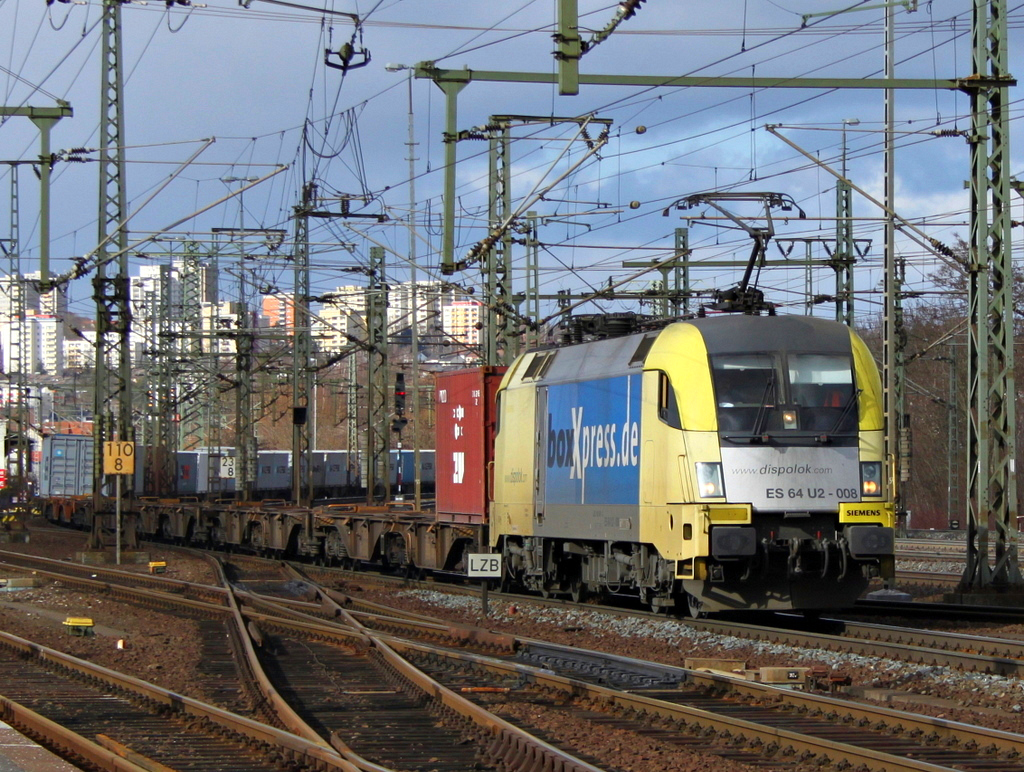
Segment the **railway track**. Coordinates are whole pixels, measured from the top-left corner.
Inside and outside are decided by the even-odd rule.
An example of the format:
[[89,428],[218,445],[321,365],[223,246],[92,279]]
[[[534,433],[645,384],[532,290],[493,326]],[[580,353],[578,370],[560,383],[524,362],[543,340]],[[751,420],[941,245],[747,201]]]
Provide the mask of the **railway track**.
[[[324,623],[317,629],[239,610],[233,589],[223,591],[224,605],[188,600],[179,593],[162,594],[157,590],[119,585],[125,572],[95,567],[87,578],[72,570],[65,581],[79,589],[116,594],[119,598],[169,608],[179,603],[186,611],[201,606],[212,616],[236,617],[237,628],[246,631],[245,640],[234,648],[241,682],[253,682],[259,694],[254,701],[263,705],[262,715],[312,746],[322,747],[356,769],[376,770],[453,769],[518,769],[518,760],[555,772],[595,772],[599,770],[539,741],[510,723],[499,720],[460,697],[445,693],[381,643],[350,629]],[[257,585],[277,586],[283,570],[265,562],[258,573],[235,578]],[[204,759],[199,769],[229,769]],[[155,750],[157,762],[176,769],[180,760],[163,761]],[[58,578],[60,565],[47,565],[46,574]],[[24,561],[33,567],[42,565],[37,558]],[[17,564],[17,555],[6,555],[10,565]],[[240,768],[263,769],[243,763]],[[146,754],[134,749],[130,751],[140,757]]]
[[[321,588],[316,603],[296,597],[315,592],[310,581],[283,572],[281,564],[264,562],[259,570],[235,567],[235,582],[249,590],[239,592],[240,612],[255,637],[261,661],[277,692],[295,707],[295,712],[355,765],[359,760],[395,769],[416,769],[415,759],[434,753],[440,757],[474,744],[473,734],[493,739],[493,715],[472,729],[465,698],[457,710],[448,702],[464,691],[479,711],[528,705],[537,711],[568,710],[592,732],[613,730],[652,737],[681,749],[705,749],[739,761],[771,752],[772,763],[784,768],[814,758],[816,763],[851,756],[853,746],[859,746],[865,769],[940,769],[944,768],[1017,770],[1011,763],[1014,754],[1024,754],[1020,736],[1003,733],[970,735],[963,725],[951,724],[946,735],[934,728],[945,723],[925,717],[917,728],[900,729],[896,718],[908,714],[865,707],[816,695],[785,693],[757,684],[692,673],[680,682],[680,670],[644,663],[612,662],[603,655],[557,652],[545,645],[396,612]],[[588,748],[563,742],[549,729],[530,752],[518,741],[508,742],[498,755],[540,753],[587,757]],[[995,638],[991,646],[969,654],[979,658],[967,669],[998,666],[1013,653]],[[72,577],[83,585],[115,592],[116,574],[93,568],[96,578]],[[918,734],[945,751],[926,765],[911,739]],[[433,680],[414,671],[398,675],[390,655],[402,654],[431,673]],[[878,755],[885,738],[898,755],[912,756],[915,766],[902,766]],[[432,693],[446,698],[422,711],[416,732],[409,703],[424,705]],[[362,733],[337,718],[357,713],[377,730]],[[481,752],[496,753],[480,741],[457,763],[480,763]],[[919,648],[900,637],[887,641],[862,641],[859,645]],[[174,602],[192,603],[186,588],[171,584]],[[878,727],[870,737],[844,733],[857,724]],[[607,691],[581,697],[586,682]],[[447,723],[453,733],[429,730],[430,724]],[[492,661],[514,669],[494,676]],[[727,727],[732,740],[723,740],[712,727]],[[865,626],[861,634],[878,636],[881,626]],[[400,741],[437,743],[414,749]],[[142,588],[140,597],[169,594]],[[676,700],[676,708],[665,708],[665,693]],[[931,643],[927,657],[949,643]],[[588,768],[587,759],[561,762]],[[779,641],[778,629],[759,634]],[[556,676],[553,682],[535,680],[546,673]],[[607,759],[588,759],[596,766],[609,763]],[[511,736],[517,728],[498,723]],[[785,630],[787,636],[814,635]],[[275,588],[288,588],[274,598]],[[491,726],[491,736],[479,726]]]
[[[969,672],[991,673],[1016,677],[1024,676],[1024,643],[1013,640],[925,630],[917,628],[832,619],[821,620],[821,624],[810,625],[800,618],[791,617],[791,627],[712,619],[680,620],[698,630],[747,640],[891,659],[914,663],[948,667]],[[333,598],[371,627],[380,625],[380,632],[400,634],[393,617],[402,617],[429,626],[431,620],[417,615],[407,615],[370,602],[330,592]],[[600,612],[660,619],[664,616],[645,612],[601,607]],[[537,599],[533,601],[555,607],[597,609],[593,606],[574,604],[568,601]],[[891,611],[915,607],[915,604],[876,603],[872,607]],[[515,602],[519,597],[493,593],[494,602]],[[961,607],[946,604],[945,611],[950,614],[961,613]],[[916,604],[924,615],[929,615],[928,604]],[[324,577],[325,569],[313,569],[311,573]],[[459,588],[445,590],[459,592]]]
[[0,634],[0,682],[4,693],[0,700],[3,720],[86,769],[216,769],[225,772],[294,772],[299,769],[354,771],[330,749],[306,741],[285,732],[7,634]]
[[[699,630],[754,641],[768,642],[797,647],[892,659],[907,662],[1016,677],[1024,676],[1024,643],[1008,639],[923,630],[918,628],[832,619],[821,622],[830,632],[810,628],[799,619],[793,620],[798,629],[774,625],[750,624],[729,620],[698,619],[685,622]],[[363,625],[382,633],[415,637],[413,628],[405,623],[398,625],[393,617],[404,614],[323,588],[322,591],[355,615]],[[409,621],[422,623],[419,634],[450,645],[462,636],[480,634],[467,631],[455,632],[448,625],[434,626],[431,619],[408,614]],[[340,574],[334,570],[303,566],[301,570],[293,566],[293,578],[300,581],[307,572],[329,583]],[[607,613],[618,612],[659,619],[663,616],[642,612],[600,608]],[[552,606],[579,607],[568,601],[537,599]],[[518,597],[494,593],[494,602],[514,602]],[[950,613],[959,613],[959,607],[949,606]],[[387,577],[376,577],[376,581],[387,581]],[[460,592],[458,587],[449,591]]]
[[[1024,770],[1024,737],[925,717],[914,718],[903,712],[855,704],[831,697],[791,692],[736,679],[527,640],[513,641],[504,657],[483,656],[410,641],[412,637],[437,637],[442,626],[431,620],[377,616],[364,611],[353,614],[364,627],[388,628],[387,644],[453,691],[465,692],[480,705],[493,709],[515,703],[544,708],[599,729],[611,727],[640,736],[654,732],[667,747],[684,747],[747,762],[768,756],[777,768],[797,767],[808,762],[877,770],[932,770],[950,768],[974,770]],[[562,749],[585,757],[587,747],[569,744]],[[332,593],[322,590],[321,608],[329,607]],[[473,635],[462,635],[461,640],[473,642]]]
[[[1002,639],[982,640],[963,635],[922,631],[912,628],[862,623],[832,621],[830,634],[819,631],[739,622],[731,620],[699,619],[685,622],[698,630],[754,641],[764,641],[799,647],[888,658],[910,662],[945,666],[968,671],[1018,676],[1024,671],[1024,646]],[[302,567],[302,574],[294,568],[288,574],[279,562],[260,558],[239,558],[232,556],[227,570],[241,586],[250,587],[254,592],[294,598],[297,592],[309,592],[301,586],[307,572],[329,584],[347,573],[331,569]],[[136,575],[111,569],[91,568],[97,579],[74,579],[80,586],[124,593],[114,581]],[[389,615],[378,607],[323,589],[350,610],[367,610],[373,619],[387,619]],[[189,594],[182,583],[171,581],[170,587],[184,598]],[[513,602],[519,598],[495,593],[495,601]],[[570,607],[569,601],[549,601],[550,605]],[[34,558],[27,561],[27,565],[43,565],[43,559]],[[217,591],[219,601],[226,603],[223,589],[210,588]],[[49,561],[50,568],[56,569],[65,564],[61,561]],[[622,613],[644,617],[645,613],[629,610]],[[159,593],[150,602],[166,603]],[[146,585],[159,584],[160,579],[154,578]],[[386,581],[386,577],[377,577],[374,581]],[[609,613],[616,613],[610,609],[601,609]],[[395,630],[379,630],[391,634]]]
[[[649,664],[532,643],[518,657],[534,661],[532,665],[452,652],[438,653],[408,642],[395,642],[395,648],[451,689],[465,688],[483,704],[494,702],[494,694],[475,685],[483,682],[505,688],[502,698],[530,702],[544,701],[583,720],[625,728],[640,734],[654,728],[665,745],[705,743],[713,736],[717,745],[703,749],[720,755],[734,753],[737,760],[766,756],[783,768],[807,763],[878,770],[917,770],[943,768],[966,770],[1024,770],[1024,737],[928,718],[916,718],[901,711],[857,705],[825,696],[802,694],[718,676],[705,676],[667,667],[659,674]],[[739,746],[724,752],[721,745],[727,742]]]

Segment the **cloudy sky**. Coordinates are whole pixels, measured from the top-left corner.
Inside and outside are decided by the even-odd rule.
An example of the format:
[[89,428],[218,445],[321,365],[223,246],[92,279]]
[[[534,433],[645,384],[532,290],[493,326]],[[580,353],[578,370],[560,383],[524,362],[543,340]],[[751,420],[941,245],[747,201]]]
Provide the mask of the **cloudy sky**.
[[[293,229],[292,212],[304,183],[315,182],[322,210],[337,211],[346,198],[352,213],[387,217],[316,220],[313,227],[313,295],[366,280],[360,272],[374,243],[387,247],[390,279],[407,279],[411,219],[420,278],[439,278],[446,97],[435,84],[394,66],[431,61],[444,68],[551,74],[556,0],[337,0],[325,6],[303,0],[286,2],[210,0],[190,6],[130,2],[123,6],[127,180],[134,266],[163,262],[189,238],[221,253],[222,268],[238,275],[238,251],[217,228]],[[577,96],[560,96],[552,85],[472,82],[458,96],[459,130],[482,126],[494,115],[571,118],[588,115],[611,122],[606,145],[591,154],[574,121],[512,129],[512,204],[540,214],[541,292],[585,292],[632,276],[624,261],[663,259],[671,254],[676,228],[687,226],[695,261],[747,260],[751,246],[749,235],[721,220],[682,220],[709,210],[663,211],[681,197],[710,192],[772,192],[790,196],[807,218],[776,219],[776,239],[798,239],[790,259],[826,258],[824,243],[835,238],[835,178],[763,128],[768,123],[813,157],[838,170],[845,146],[850,179],[875,197],[882,197],[883,94],[880,90],[627,87],[584,85]],[[873,2],[790,0],[647,0],[605,40],[592,46],[579,65],[584,74],[854,78],[880,78],[884,60],[883,11]],[[56,164],[53,193],[53,271],[58,274],[97,245],[97,156],[100,70],[99,1],[0,0],[0,86],[6,106],[50,107],[65,99],[75,112],[53,129],[54,150],[85,149]],[[897,93],[897,210],[947,244],[967,235],[968,145],[958,132],[969,128],[967,96],[953,91],[920,90]],[[900,78],[948,79],[970,75],[970,2],[923,0],[896,9],[895,74]],[[458,143],[456,257],[463,257],[487,233],[487,142],[469,139]],[[879,209],[855,195],[856,235],[867,251],[857,269],[858,315],[877,314],[882,241]],[[256,290],[290,292],[292,276],[287,240],[275,253],[252,241],[246,251],[271,256],[246,259],[246,273]],[[38,255],[37,180],[27,164],[18,167],[22,271],[33,271]],[[29,161],[38,155],[38,135],[31,121],[19,117],[0,122],[0,162]],[[771,300],[801,312],[806,297],[804,271],[799,268],[766,270],[759,281]],[[614,19],[617,3],[579,0],[583,39],[591,40]],[[914,244],[901,245],[913,289],[927,289],[935,261]],[[1018,66],[1024,10],[1010,2],[1010,73]],[[706,269],[692,274],[696,289],[730,286],[735,272]],[[325,53],[349,44],[356,52],[347,72],[325,66]],[[80,281],[71,289],[76,313],[93,315],[89,286]],[[834,286],[831,270],[815,271],[812,291],[826,293]],[[514,290],[524,289],[525,254],[514,250]],[[479,269],[448,277],[466,287],[480,287]],[[0,187],[7,202],[14,166],[2,164]],[[603,300],[580,310],[635,310]],[[10,211],[0,212],[0,238],[10,238]],[[282,171],[225,202],[241,185]],[[410,117],[413,128],[414,188],[410,190]],[[1015,87],[1010,90],[1012,125],[1020,115]],[[646,275],[622,285],[640,291],[653,277]],[[735,204],[737,215],[750,216],[749,205]]]

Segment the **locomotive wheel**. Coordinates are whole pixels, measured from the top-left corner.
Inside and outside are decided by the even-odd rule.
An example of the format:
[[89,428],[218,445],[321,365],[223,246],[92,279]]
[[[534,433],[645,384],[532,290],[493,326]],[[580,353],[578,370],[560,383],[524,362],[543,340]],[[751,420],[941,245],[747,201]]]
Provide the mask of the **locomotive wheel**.
[[581,577],[577,576],[570,581],[569,592],[571,600],[575,603],[580,603],[585,600],[588,594],[586,586]]
[[656,614],[667,615],[668,611],[672,604],[666,605],[662,602],[663,598],[656,593],[652,591],[649,599],[649,603],[652,613]]
[[687,593],[687,601],[688,611],[691,618],[697,619],[705,617],[706,613],[703,609],[704,604],[700,599]]

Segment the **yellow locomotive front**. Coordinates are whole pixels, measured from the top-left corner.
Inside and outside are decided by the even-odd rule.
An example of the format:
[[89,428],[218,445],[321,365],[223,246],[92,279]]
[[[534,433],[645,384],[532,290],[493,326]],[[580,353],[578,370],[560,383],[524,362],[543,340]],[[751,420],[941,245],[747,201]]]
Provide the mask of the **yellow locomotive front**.
[[[833,322],[803,317],[730,317],[690,321],[668,328],[649,353],[644,368],[663,372],[680,415],[661,421],[651,451],[655,458],[676,449],[680,468],[691,480],[680,515],[688,522],[690,539],[682,539],[676,574],[694,607],[709,611],[754,608],[817,609],[847,605],[865,590],[871,577],[893,575],[893,510],[885,473],[880,380],[867,347],[852,330]],[[672,491],[660,504],[670,513]],[[667,553],[674,552],[672,545],[661,542]]]

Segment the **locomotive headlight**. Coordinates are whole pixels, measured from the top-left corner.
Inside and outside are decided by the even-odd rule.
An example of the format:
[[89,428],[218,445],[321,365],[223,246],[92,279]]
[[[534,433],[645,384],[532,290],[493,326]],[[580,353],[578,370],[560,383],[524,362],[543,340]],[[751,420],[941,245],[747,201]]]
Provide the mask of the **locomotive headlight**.
[[788,430],[797,428],[797,412],[794,410],[784,410],[782,413],[783,428]]
[[863,496],[877,497],[882,495],[882,466],[880,462],[861,462],[861,471],[862,493]]
[[695,462],[699,494],[701,498],[724,497],[724,488],[721,462]]

